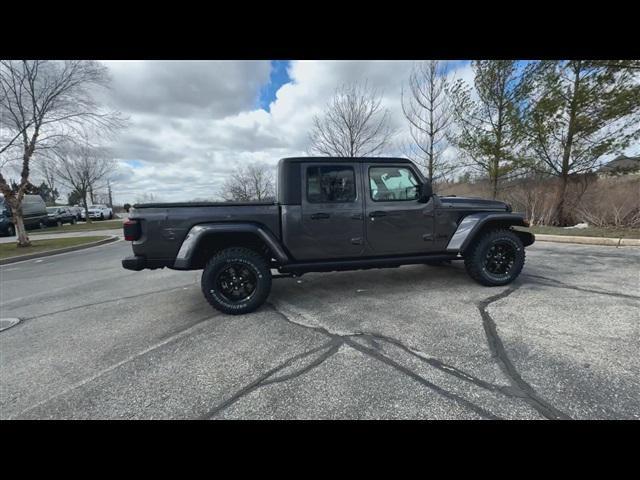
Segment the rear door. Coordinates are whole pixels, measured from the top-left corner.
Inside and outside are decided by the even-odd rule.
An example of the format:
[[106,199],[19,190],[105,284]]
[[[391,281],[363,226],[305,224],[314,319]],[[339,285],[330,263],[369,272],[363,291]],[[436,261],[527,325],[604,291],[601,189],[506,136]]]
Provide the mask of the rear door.
[[301,204],[302,208],[302,236],[296,240],[296,258],[306,260],[357,257],[363,254],[364,247],[362,180],[358,163],[319,163],[306,163],[302,165],[302,180],[303,184]]
[[421,177],[410,164],[377,164],[362,165],[366,184],[365,191],[367,255],[394,255],[426,253],[434,250],[434,201],[432,197],[427,203],[422,203],[418,200],[420,188]]

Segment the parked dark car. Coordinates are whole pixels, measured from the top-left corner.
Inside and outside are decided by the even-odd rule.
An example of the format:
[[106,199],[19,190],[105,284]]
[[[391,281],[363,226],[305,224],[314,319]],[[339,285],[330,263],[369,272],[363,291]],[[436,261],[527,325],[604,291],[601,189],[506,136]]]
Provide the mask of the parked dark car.
[[68,207],[60,206],[56,206],[52,207],[47,207],[48,218],[47,219],[47,226],[56,226],[61,227],[64,223],[75,224],[76,222],[76,217],[72,211]]
[[[37,228],[46,228],[48,218],[46,205],[42,198],[38,195],[25,195],[23,199],[22,206],[24,224],[26,229]],[[6,204],[4,197],[0,196],[0,234],[4,236],[11,236],[15,235],[15,226],[13,222],[10,206]]]
[[125,239],[132,241],[134,256],[122,260],[124,268],[136,270],[166,267],[179,270],[203,269],[201,285],[204,296],[212,306],[226,313],[237,314],[253,311],[265,301],[271,289],[272,269],[277,269],[280,276],[298,276],[310,272],[396,267],[408,264],[429,264],[459,260],[463,261],[470,276],[482,285],[495,286],[509,284],[521,273],[525,259],[524,248],[535,241],[531,233],[512,229],[513,226],[529,226],[523,214],[512,213],[510,205],[499,201],[470,198],[439,196],[433,193],[430,183],[410,160],[399,158],[286,158],[278,164],[277,202],[229,203],[194,202],[190,203],[136,204],[129,212],[129,218],[124,224]]

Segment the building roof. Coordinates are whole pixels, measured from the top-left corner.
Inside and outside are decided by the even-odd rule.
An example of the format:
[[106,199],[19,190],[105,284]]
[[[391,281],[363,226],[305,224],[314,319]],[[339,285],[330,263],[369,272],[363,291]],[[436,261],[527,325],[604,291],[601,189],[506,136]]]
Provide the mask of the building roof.
[[601,172],[624,171],[634,171],[640,169],[640,156],[629,157],[621,155],[616,158],[603,166],[598,170]]

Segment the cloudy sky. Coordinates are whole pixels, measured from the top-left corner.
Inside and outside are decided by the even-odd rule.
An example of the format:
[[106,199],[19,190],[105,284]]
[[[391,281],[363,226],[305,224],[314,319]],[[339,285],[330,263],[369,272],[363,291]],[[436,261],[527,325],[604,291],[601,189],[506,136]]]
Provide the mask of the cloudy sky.
[[[400,104],[400,90],[410,71],[413,62],[389,61],[105,61],[112,75],[112,87],[107,99],[109,104],[130,118],[129,128],[118,136],[112,146],[119,168],[113,175],[114,203],[132,202],[145,193],[152,193],[161,201],[187,200],[195,198],[215,198],[225,177],[241,162],[264,162],[275,165],[280,158],[305,154],[313,115],[321,112],[337,86],[355,80],[365,80],[383,92],[383,104],[392,112],[392,121],[399,130],[398,143],[406,130]],[[451,62],[450,67],[458,77],[470,79],[469,62]]]

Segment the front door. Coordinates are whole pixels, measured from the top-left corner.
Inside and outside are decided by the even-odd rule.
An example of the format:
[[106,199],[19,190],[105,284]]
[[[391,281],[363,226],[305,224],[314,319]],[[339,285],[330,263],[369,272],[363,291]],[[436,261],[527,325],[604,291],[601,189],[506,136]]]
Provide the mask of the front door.
[[434,251],[434,201],[432,197],[426,204],[419,201],[420,178],[409,164],[379,164],[363,165],[363,175],[367,184],[366,189],[365,207],[366,213],[365,219],[367,246],[366,255],[395,255],[425,253]]
[[303,236],[296,243],[296,258],[303,260],[344,258],[361,256],[364,249],[363,204],[361,184],[362,180],[358,163],[310,163],[303,166],[302,225]]

